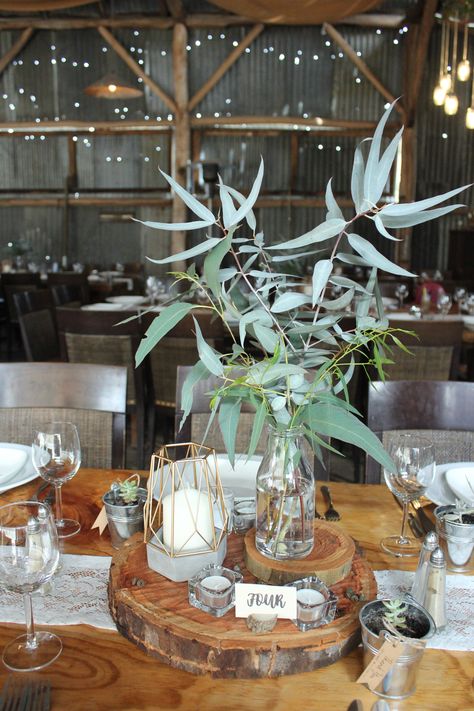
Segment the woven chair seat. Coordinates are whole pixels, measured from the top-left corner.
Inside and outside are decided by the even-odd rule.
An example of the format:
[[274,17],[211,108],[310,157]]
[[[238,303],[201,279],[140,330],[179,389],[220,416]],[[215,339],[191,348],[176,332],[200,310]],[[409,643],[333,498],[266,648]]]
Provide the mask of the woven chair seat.
[[81,444],[82,466],[88,467],[107,468],[112,467],[112,427],[113,414],[109,412],[88,410],[61,408],[62,409],[29,407],[27,408],[0,408],[0,441],[31,445],[34,431],[40,430],[42,426],[51,421],[72,422],[77,427]]
[[398,350],[394,356],[395,363],[384,367],[386,374],[388,380],[435,380],[444,381],[449,380],[454,350],[453,346],[409,346],[411,354]]

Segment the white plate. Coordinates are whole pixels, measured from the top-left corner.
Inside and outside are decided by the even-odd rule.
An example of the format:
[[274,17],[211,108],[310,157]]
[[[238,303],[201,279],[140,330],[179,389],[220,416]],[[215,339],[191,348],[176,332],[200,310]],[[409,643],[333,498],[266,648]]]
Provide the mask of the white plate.
[[81,306],[81,310],[92,311],[119,311],[123,309],[123,304],[111,303],[94,303],[92,304],[88,304]]
[[433,482],[426,492],[426,495],[430,500],[439,505],[454,505],[456,497],[455,495],[449,486],[446,477],[446,472],[449,470],[453,470],[461,468],[470,467],[474,466],[472,462],[458,462],[454,463],[449,463],[438,465],[436,466],[435,477]]
[[[232,489],[235,497],[255,497],[256,481],[256,476],[259,465],[262,459],[262,456],[253,456],[248,459],[246,455],[240,454],[236,455],[235,468],[232,468],[226,454],[218,454],[217,461],[222,486]],[[157,498],[157,493],[155,489],[155,498]],[[166,477],[166,471],[164,471],[164,477]]]
[[18,449],[26,454],[26,460],[24,466],[11,478],[6,482],[0,485],[0,493],[19,486],[28,482],[29,482],[38,477],[38,474],[33,466],[31,455],[31,447],[26,445],[7,443],[0,443],[0,457],[1,455],[1,449]]
[[109,297],[105,300],[110,304],[119,304],[125,306],[141,305],[147,301],[147,297],[135,295],[126,296],[125,294],[121,296]]
[[22,469],[26,462],[27,454],[23,451],[14,447],[3,447],[0,453],[0,484],[5,483]]
[[455,496],[467,503],[474,506],[474,462],[469,465],[450,469],[447,469],[445,476],[447,484]]

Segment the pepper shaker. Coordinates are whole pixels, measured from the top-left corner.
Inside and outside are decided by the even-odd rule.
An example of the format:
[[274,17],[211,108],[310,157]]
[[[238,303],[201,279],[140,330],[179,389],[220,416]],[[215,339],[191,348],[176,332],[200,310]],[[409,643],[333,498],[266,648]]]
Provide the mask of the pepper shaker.
[[431,614],[436,625],[437,631],[440,631],[446,627],[446,563],[444,554],[441,548],[438,547],[431,553],[429,562],[425,596],[423,605],[427,611]]
[[431,554],[437,547],[439,541],[437,533],[434,531],[430,531],[425,538],[420,553],[417,569],[411,591],[411,595],[419,604],[423,605],[425,595],[429,562]]

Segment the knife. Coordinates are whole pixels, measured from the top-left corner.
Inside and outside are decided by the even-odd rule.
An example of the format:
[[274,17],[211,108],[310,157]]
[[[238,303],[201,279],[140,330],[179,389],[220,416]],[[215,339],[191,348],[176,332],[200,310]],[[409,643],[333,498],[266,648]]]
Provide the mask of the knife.
[[431,519],[424,510],[419,500],[415,499],[410,502],[415,512],[419,522],[425,534],[435,530],[435,525]]

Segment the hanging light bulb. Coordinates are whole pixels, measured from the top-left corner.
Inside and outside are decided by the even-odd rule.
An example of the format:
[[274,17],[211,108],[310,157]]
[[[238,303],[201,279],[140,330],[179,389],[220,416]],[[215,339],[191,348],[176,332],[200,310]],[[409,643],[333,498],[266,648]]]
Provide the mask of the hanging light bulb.
[[446,92],[440,84],[438,84],[435,88],[433,92],[433,101],[436,106],[441,106],[444,104],[446,96]]
[[440,77],[439,84],[442,89],[446,92],[450,92],[452,85],[452,79],[450,74],[446,73]]
[[455,93],[449,92],[446,96],[444,104],[444,110],[447,115],[454,115],[457,113],[459,106],[459,102],[458,98]]
[[457,76],[458,80],[463,82],[468,80],[470,76],[470,63],[468,59],[464,59],[458,64],[457,71]]
[[466,115],[466,119],[465,123],[467,128],[470,129],[474,129],[474,107],[472,106],[467,109]]
[[467,58],[468,50],[468,23],[464,24],[463,44],[463,48],[462,59],[458,65],[457,70],[457,76],[460,81],[467,81],[470,76],[470,63]]

